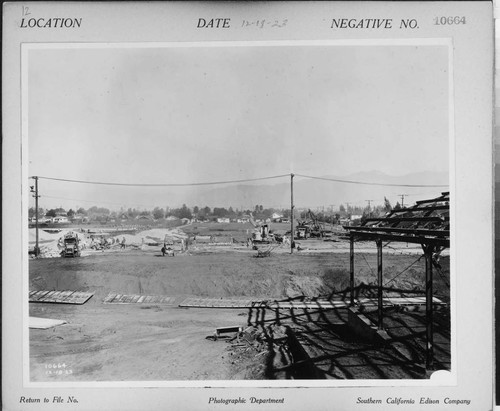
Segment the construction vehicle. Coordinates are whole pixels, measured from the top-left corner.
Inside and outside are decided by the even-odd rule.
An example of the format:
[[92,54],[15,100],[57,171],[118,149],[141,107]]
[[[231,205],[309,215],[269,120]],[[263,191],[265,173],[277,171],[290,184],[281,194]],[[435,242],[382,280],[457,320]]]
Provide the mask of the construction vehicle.
[[251,239],[252,244],[267,244],[275,242],[274,234],[270,232],[268,224],[257,223],[254,219],[252,215],[250,215],[250,222],[254,228]]
[[70,232],[64,236],[63,243],[64,248],[61,253],[62,257],[68,258],[71,257],[80,257],[80,240],[77,234],[73,233],[74,232]]
[[326,237],[331,236],[332,232],[331,230],[327,230],[324,223],[320,223],[318,219],[314,213],[309,209],[306,215],[306,219],[301,221],[300,219],[297,224],[295,238],[297,239],[318,238],[322,238]]
[[302,222],[299,222],[295,230],[295,239],[306,239],[311,236],[310,235],[309,227]]

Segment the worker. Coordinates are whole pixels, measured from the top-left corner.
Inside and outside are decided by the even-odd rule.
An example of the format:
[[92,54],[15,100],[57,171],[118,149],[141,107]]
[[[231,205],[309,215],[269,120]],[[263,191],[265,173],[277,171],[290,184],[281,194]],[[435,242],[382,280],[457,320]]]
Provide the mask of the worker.
[[126,247],[126,240],[124,236],[121,242],[121,249],[125,249]]

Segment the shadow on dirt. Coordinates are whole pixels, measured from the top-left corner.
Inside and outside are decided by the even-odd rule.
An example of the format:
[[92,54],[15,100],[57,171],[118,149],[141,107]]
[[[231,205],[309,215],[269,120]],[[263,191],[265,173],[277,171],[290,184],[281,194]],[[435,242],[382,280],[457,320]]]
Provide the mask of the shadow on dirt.
[[[258,329],[267,343],[268,349],[266,378],[275,379],[427,379],[432,371],[425,368],[426,324],[425,309],[420,307],[415,311],[411,311],[393,308],[384,310],[384,328],[390,338],[384,343],[373,342],[355,333],[349,325],[347,308],[271,308],[265,302],[248,309],[247,325]],[[433,370],[449,370],[451,365],[450,352],[450,329],[449,308],[443,307],[434,313],[434,363]],[[377,311],[365,313],[375,324],[377,320]],[[281,303],[293,301],[300,302],[301,298],[282,300]]]

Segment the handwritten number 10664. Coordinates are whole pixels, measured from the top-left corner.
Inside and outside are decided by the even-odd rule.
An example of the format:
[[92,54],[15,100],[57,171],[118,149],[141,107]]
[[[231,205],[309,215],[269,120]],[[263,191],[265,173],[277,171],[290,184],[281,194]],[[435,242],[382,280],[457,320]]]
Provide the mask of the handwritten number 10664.
[[442,16],[440,17],[435,17],[434,20],[434,25],[451,25],[466,24],[466,17],[464,16],[452,16],[444,17],[446,16]]

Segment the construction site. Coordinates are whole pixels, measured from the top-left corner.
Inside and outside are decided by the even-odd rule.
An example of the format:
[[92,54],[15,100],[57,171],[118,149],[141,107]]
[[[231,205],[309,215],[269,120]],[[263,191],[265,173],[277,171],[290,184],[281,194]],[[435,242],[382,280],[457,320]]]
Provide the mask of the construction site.
[[[29,344],[31,381],[143,381],[305,379],[428,379],[435,371],[451,369],[450,294],[450,200],[448,191],[375,216],[368,214],[355,224],[339,220],[323,222],[309,209],[300,215],[294,211],[293,178],[292,173],[290,218],[273,221],[258,221],[251,213],[249,219],[238,222],[186,221],[174,227],[154,225],[140,227],[69,224],[56,228],[39,226],[37,217],[29,232]],[[32,191],[37,202],[39,195],[37,185]]]
[[450,184],[452,173],[450,106],[450,51],[443,45],[424,47],[390,42],[366,46],[363,42],[282,41],[277,27],[251,29],[264,35],[260,41],[246,41],[245,24],[234,41],[197,42],[170,40],[165,43],[85,44],[80,47],[27,48],[26,68],[23,72],[23,114],[22,146],[23,240],[25,301],[29,311],[29,379],[34,382],[156,381],[217,380],[373,380],[429,379],[437,372],[453,371],[451,350],[454,301],[449,296],[456,277],[450,271]]

